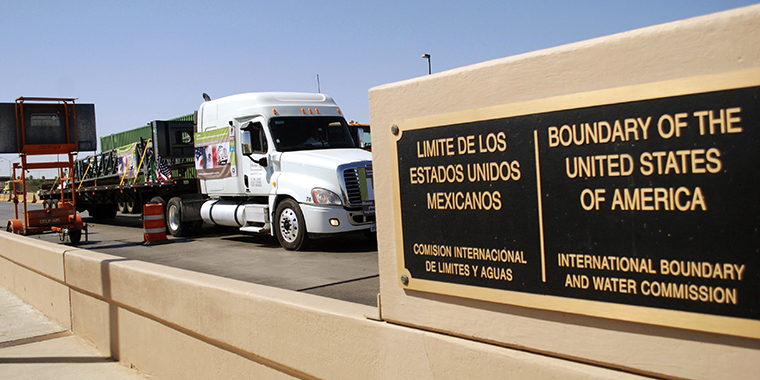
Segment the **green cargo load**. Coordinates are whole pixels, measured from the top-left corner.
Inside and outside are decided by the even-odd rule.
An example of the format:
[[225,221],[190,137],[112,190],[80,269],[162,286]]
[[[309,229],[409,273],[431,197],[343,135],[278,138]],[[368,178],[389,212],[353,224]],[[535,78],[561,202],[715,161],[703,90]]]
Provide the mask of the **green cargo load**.
[[[129,130],[101,137],[100,140],[100,148],[101,152],[104,152],[134,143],[139,142],[141,138],[146,140],[152,138],[152,132],[151,125],[149,124],[144,126]],[[182,116],[168,120],[173,121],[194,121],[194,113]]]

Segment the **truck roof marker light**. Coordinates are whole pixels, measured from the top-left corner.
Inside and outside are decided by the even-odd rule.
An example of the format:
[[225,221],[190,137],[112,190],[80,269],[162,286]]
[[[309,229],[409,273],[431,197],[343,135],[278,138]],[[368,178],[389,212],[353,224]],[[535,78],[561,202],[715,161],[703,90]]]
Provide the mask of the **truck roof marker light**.
[[309,108],[309,114],[313,114],[313,112],[311,108]]
[[338,108],[337,110],[338,114],[342,114],[341,110]]
[[315,108],[316,114],[320,115],[318,114],[320,114],[319,110]]
[[272,109],[273,115],[277,115],[277,113],[276,109]]
[[302,108],[301,109],[302,114],[305,114],[305,110],[306,109]]

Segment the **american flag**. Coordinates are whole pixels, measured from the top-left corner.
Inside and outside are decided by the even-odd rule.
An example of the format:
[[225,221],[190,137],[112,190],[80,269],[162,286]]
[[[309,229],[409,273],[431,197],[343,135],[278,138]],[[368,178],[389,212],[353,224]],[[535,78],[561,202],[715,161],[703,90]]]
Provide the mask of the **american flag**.
[[171,178],[171,171],[170,169],[163,159],[159,156],[158,157],[158,167],[156,171],[156,174],[159,181],[163,181],[170,180]]

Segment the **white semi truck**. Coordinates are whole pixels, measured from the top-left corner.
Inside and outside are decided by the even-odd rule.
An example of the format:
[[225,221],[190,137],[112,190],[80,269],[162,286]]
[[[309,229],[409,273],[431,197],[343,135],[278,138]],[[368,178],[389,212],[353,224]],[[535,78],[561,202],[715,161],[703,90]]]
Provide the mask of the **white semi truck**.
[[[242,232],[274,235],[287,250],[303,250],[311,239],[346,233],[364,233],[371,237],[375,232],[375,219],[371,153],[358,146],[340,109],[330,96],[321,93],[247,93],[211,100],[206,96],[196,113],[191,142],[188,133],[173,128],[172,122],[153,122],[153,141],[131,150],[154,152],[132,160],[138,171],[149,166],[146,162],[151,159],[156,160],[155,172],[166,168],[166,161],[161,158],[162,146],[190,144],[189,152],[193,152],[195,176],[173,176],[169,178],[149,179],[153,173],[147,173],[138,181],[124,181],[123,177],[118,183],[104,184],[107,176],[93,177],[89,172],[106,166],[106,159],[88,161],[77,176],[82,186],[77,187],[77,205],[80,210],[88,210],[92,216],[106,218],[115,216],[119,204],[132,204],[133,210],[142,210],[142,205],[151,202],[164,202],[167,229],[173,236],[192,236],[198,233],[203,222],[239,228]],[[55,204],[56,191],[42,196]]]
[[[196,135],[196,161],[201,193],[211,198],[202,204],[200,212],[203,222],[240,227],[241,231],[274,234],[285,249],[298,250],[306,246],[310,238],[357,231],[374,232],[375,226],[372,186],[371,153],[357,147],[340,110],[331,97],[323,94],[295,93],[248,93],[204,102],[199,108]],[[217,165],[228,158],[220,153],[228,151],[229,159],[229,174],[209,164],[209,156]],[[170,204],[167,210],[169,224],[173,224],[176,215]],[[235,145],[227,150],[224,139]],[[203,141],[211,141],[203,153]],[[210,168],[202,169],[201,160]]]

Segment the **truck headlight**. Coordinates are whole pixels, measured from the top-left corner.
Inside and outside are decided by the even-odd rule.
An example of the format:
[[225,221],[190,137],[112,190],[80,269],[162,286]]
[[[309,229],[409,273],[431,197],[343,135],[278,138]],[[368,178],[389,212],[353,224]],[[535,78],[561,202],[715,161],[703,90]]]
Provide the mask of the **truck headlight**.
[[338,195],[331,191],[326,189],[318,188],[314,188],[311,192],[313,199],[316,204],[333,205],[342,205],[342,200]]

